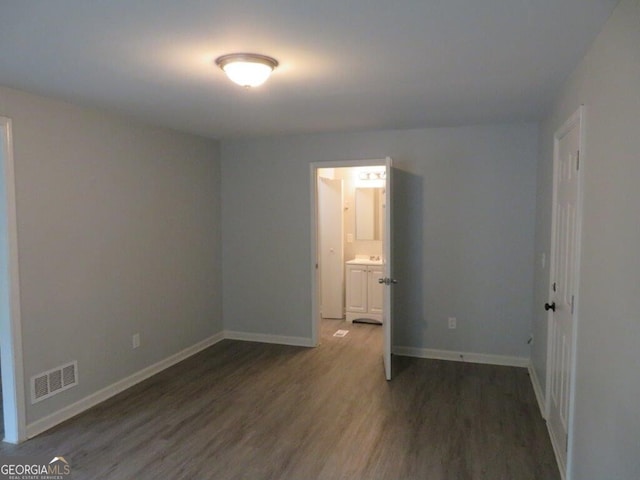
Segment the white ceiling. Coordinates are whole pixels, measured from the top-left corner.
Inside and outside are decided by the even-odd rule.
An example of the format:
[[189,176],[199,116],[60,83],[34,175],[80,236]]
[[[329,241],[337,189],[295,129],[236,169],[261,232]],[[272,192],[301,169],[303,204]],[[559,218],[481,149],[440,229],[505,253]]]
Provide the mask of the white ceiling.
[[[1,0],[0,5],[0,84],[131,115],[149,122],[215,138],[308,132],[411,128],[540,119],[566,77],[578,63],[619,0],[179,0],[73,0],[39,1]],[[277,57],[281,65],[265,85],[248,91],[231,83],[212,63],[218,55],[248,51]]]

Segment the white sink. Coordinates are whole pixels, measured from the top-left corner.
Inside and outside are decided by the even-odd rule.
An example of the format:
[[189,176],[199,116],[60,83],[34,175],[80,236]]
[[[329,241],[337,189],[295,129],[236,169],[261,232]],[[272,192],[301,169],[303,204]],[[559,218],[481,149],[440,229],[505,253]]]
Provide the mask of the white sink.
[[384,263],[381,258],[381,256],[357,255],[356,254],[356,258],[346,262],[347,264],[370,265],[381,265]]

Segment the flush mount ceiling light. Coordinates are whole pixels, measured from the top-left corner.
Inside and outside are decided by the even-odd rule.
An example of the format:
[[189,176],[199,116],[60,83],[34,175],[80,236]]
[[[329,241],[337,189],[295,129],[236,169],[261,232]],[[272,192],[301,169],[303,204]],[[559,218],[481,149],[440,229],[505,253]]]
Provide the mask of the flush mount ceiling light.
[[258,86],[265,82],[273,71],[278,65],[278,61],[273,58],[259,54],[241,53],[223,55],[214,61],[226,74],[231,80],[237,84],[248,88]]

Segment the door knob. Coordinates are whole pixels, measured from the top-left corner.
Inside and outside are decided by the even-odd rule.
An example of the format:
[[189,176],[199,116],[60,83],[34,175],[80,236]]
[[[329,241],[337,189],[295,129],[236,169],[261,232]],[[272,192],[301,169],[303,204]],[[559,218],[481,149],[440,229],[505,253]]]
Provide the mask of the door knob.
[[555,312],[556,308],[555,302],[550,303],[552,304],[546,303],[545,303],[544,307],[546,311],[553,310],[551,311]]

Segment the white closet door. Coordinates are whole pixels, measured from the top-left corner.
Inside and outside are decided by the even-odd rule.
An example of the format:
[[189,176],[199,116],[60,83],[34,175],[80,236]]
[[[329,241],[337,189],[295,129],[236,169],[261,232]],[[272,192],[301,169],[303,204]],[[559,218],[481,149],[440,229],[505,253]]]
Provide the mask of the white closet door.
[[323,318],[332,318],[339,319],[344,317],[344,269],[343,246],[343,223],[342,219],[343,207],[343,187],[342,180],[338,179],[318,178],[318,201],[320,268],[320,290],[321,314]]

